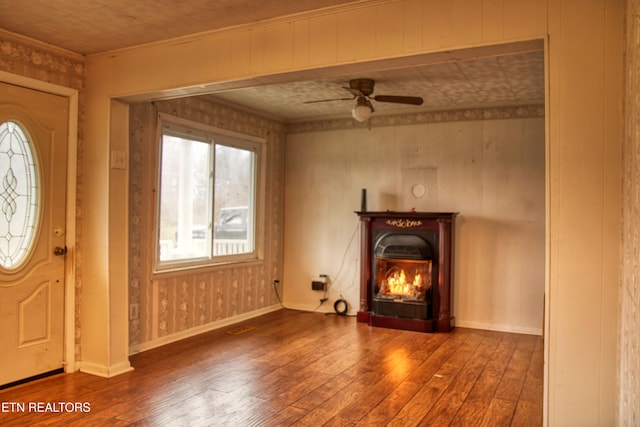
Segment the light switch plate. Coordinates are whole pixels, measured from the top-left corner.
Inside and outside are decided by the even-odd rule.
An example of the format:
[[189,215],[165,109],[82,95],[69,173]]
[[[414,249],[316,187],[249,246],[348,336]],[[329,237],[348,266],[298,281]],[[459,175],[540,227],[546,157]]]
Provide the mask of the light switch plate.
[[127,170],[127,154],[125,151],[115,150],[111,150],[111,169],[120,169]]

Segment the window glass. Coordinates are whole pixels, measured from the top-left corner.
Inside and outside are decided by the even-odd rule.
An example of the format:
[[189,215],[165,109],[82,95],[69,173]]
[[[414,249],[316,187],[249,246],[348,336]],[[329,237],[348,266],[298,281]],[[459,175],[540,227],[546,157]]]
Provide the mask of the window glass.
[[210,218],[211,192],[210,177],[211,166],[210,143],[164,134],[162,140],[162,157],[160,183],[160,219],[159,224],[160,262],[187,259],[206,258],[210,257]]
[[241,253],[253,252],[254,231],[253,226],[253,207],[255,154],[248,150],[217,144],[215,151],[215,187],[214,212],[215,216],[214,237],[214,255],[227,255]]
[[256,169],[258,148],[255,142],[242,140],[238,137],[179,126],[161,126],[158,213],[158,240],[156,270],[163,270],[251,259],[255,259],[255,227]]

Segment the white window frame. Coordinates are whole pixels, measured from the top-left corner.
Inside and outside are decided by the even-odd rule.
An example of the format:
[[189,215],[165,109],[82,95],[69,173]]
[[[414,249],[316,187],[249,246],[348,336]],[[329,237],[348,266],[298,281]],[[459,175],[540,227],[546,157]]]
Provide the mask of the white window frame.
[[[225,265],[258,261],[262,259],[262,239],[260,233],[264,228],[262,210],[264,195],[265,178],[263,174],[264,155],[266,139],[227,130],[163,113],[159,113],[157,131],[157,150],[156,159],[157,163],[156,196],[154,202],[154,273],[159,273],[192,269],[200,269]],[[214,239],[213,226],[214,221],[213,212],[215,178],[211,176],[210,225],[211,247],[209,256],[205,258],[200,258],[166,261],[160,261],[160,210],[162,167],[162,140],[165,133],[205,142],[212,143],[211,152],[215,151],[215,144],[247,150],[254,152],[255,156],[253,179],[253,206],[249,210],[248,220],[253,222],[253,252],[229,255],[213,255],[213,244]],[[212,152],[211,158],[215,162],[215,156]]]

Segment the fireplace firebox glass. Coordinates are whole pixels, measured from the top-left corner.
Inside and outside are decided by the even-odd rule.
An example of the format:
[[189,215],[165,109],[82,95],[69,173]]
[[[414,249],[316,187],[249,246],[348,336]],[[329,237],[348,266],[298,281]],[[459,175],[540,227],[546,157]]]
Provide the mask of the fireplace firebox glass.
[[376,314],[409,318],[426,319],[429,313],[432,289],[434,260],[432,246],[421,236],[415,234],[401,233],[392,233],[380,236],[376,243],[374,251],[373,274],[373,310]]
[[376,275],[377,281],[374,295],[378,298],[388,299],[396,301],[425,301],[428,291],[431,287],[432,264],[432,260],[406,260],[382,258],[376,258]]

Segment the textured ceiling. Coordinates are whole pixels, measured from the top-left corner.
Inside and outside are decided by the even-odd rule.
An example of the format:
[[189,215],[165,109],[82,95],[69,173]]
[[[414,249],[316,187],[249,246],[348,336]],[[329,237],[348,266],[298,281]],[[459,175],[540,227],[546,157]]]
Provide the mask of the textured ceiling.
[[0,0],[0,28],[82,54],[90,54],[122,48],[238,25],[256,22],[267,19],[352,2],[347,0],[137,0]]
[[461,108],[544,104],[544,57],[542,49],[527,52],[419,66],[326,79],[246,88],[216,94],[212,97],[259,112],[267,112],[272,118],[288,122],[295,122],[342,117],[349,117],[354,101],[334,101],[315,103],[304,103],[310,101],[352,97],[344,88],[351,78],[366,77],[376,80],[374,95],[399,95],[420,96],[425,100],[422,106],[416,106],[377,102],[373,101],[376,115],[410,113]]
[[[374,95],[399,95],[422,96],[425,102],[421,107],[374,102],[375,114],[379,115],[473,107],[544,104],[544,59],[542,42],[517,47],[478,49],[465,56],[458,51],[432,55],[430,60],[420,63],[405,62],[341,72],[317,72],[311,77],[279,80],[242,83],[243,88],[222,92],[219,86],[214,90],[216,99],[286,122],[293,122],[348,117],[355,101],[339,101],[305,104],[305,101],[350,97],[350,93],[343,89],[352,78],[371,78],[376,80]],[[0,0],[0,28],[80,54],[99,53],[231,26],[251,23],[276,17],[343,4],[359,2],[339,0],[129,0]]]

